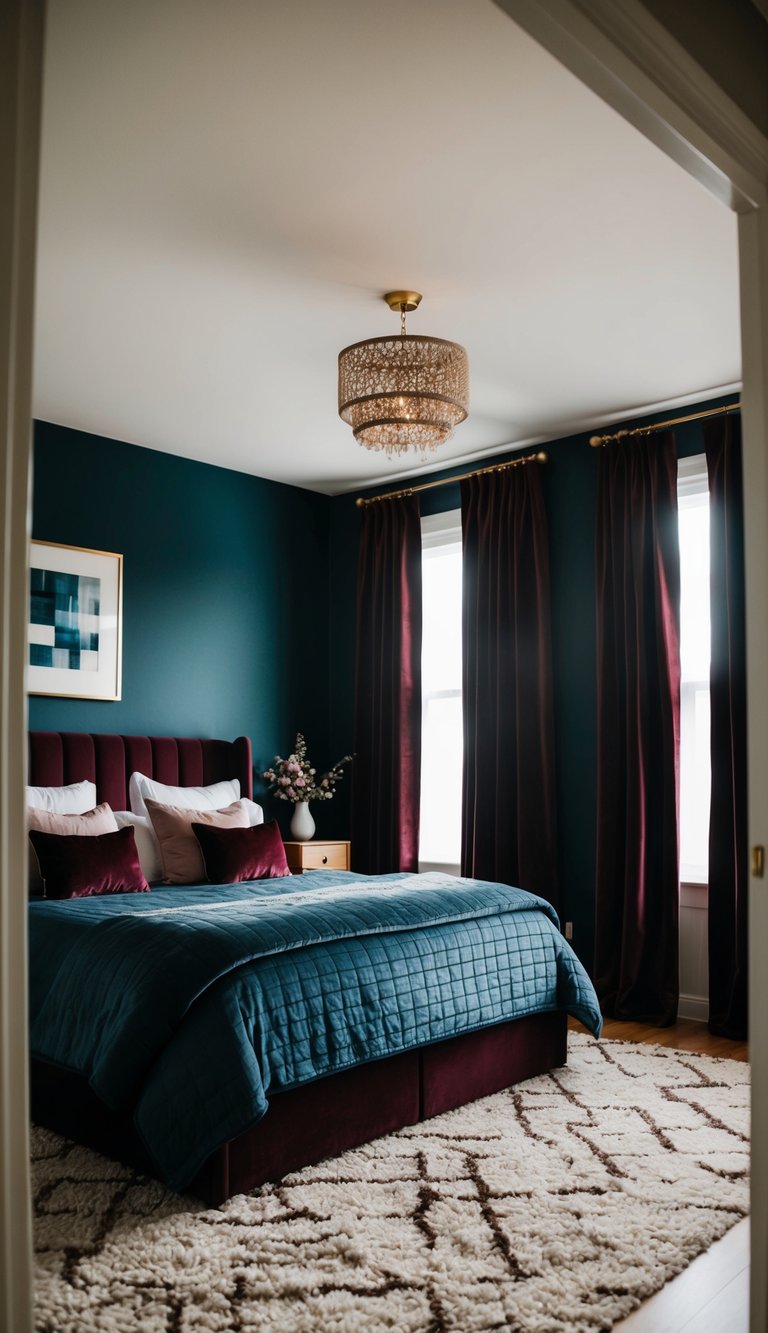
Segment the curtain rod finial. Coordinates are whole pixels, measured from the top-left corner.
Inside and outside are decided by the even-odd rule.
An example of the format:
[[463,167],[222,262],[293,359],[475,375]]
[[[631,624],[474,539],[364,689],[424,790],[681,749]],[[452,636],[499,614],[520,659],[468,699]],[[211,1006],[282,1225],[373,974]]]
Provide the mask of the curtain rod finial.
[[534,455],[535,460],[541,463],[545,463],[549,461],[549,456],[547,452],[543,450],[541,450]]
[[603,443],[603,437],[597,434],[590,437],[589,442],[590,447],[595,448],[601,447]]

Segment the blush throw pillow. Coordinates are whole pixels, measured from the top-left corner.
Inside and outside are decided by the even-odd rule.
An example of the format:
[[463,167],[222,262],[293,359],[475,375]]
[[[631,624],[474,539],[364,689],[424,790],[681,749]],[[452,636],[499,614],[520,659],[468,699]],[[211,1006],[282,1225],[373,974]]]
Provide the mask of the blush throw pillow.
[[132,828],[126,828],[98,835],[62,835],[32,830],[29,835],[39,862],[47,898],[66,899],[111,894],[149,892],[149,887],[141,869]]
[[241,801],[237,801],[220,810],[197,810],[161,804],[147,797],[147,809],[159,846],[164,882],[171,884],[201,884],[207,881],[201,850],[191,826],[195,821],[209,825],[232,828],[248,828],[249,816]]
[[26,806],[64,814],[80,814],[91,810],[96,806],[97,798],[96,785],[91,781],[85,780],[77,783],[61,786],[26,786]]
[[238,779],[227,780],[204,786],[183,787],[166,785],[135,771],[129,778],[129,801],[131,812],[148,818],[149,813],[146,803],[148,798],[165,805],[187,810],[219,810],[240,798],[240,784]]
[[68,836],[95,836],[117,831],[118,824],[111,808],[106,802],[85,812],[76,814],[62,814],[32,807],[27,810],[28,830]]
[[[115,831],[119,828],[115,817],[108,803],[104,803],[94,808],[78,814],[56,813],[46,809],[29,807],[27,811],[28,830],[66,836],[97,836]],[[29,859],[29,893],[31,897],[45,896],[45,890],[37,856],[33,845],[33,853]]]
[[276,820],[245,828],[221,828],[195,821],[190,825],[200,846],[208,880],[215,884],[232,884],[247,880],[283,877],[290,874],[282,839]]

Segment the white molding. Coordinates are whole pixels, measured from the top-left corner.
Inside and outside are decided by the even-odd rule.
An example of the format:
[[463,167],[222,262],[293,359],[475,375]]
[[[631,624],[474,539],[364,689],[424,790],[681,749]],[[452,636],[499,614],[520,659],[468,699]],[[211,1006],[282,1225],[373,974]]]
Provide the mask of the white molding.
[[421,516],[422,550],[429,550],[449,546],[460,546],[462,538],[461,508],[454,507],[449,510],[434,514]]
[[29,479],[31,446],[32,337],[44,15],[44,0],[5,0],[0,48],[0,114],[4,128],[0,170],[0,504],[3,538],[0,548],[0,1327],[10,1333],[28,1333],[32,1328],[32,1288],[27,1033],[26,922],[27,857],[24,796],[27,739],[24,673],[27,612]]
[[[678,501],[682,498],[687,499],[694,497],[708,497],[709,492],[707,463],[705,452],[677,459],[677,473],[678,481],[677,485]],[[706,498],[701,503],[709,503]]]
[[723,90],[638,0],[495,0],[502,9],[596,93],[720,199],[739,212],[768,202],[768,140]]
[[678,1008],[678,1017],[707,1023],[709,1016],[709,1003],[705,997],[680,994]]

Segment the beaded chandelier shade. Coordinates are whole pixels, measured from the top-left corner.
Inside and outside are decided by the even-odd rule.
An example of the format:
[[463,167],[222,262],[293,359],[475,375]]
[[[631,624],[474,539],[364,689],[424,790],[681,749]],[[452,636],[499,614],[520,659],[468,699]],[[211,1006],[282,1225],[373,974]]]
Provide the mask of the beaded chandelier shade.
[[400,335],[368,339],[345,348],[339,354],[339,414],[351,427],[358,442],[371,450],[382,450],[391,456],[414,448],[424,454],[450,438],[455,427],[467,417],[469,402],[469,374],[466,351],[458,344],[434,337],[406,334],[405,313],[418,307],[421,294],[410,292],[393,292],[384,297],[391,309],[401,311]]

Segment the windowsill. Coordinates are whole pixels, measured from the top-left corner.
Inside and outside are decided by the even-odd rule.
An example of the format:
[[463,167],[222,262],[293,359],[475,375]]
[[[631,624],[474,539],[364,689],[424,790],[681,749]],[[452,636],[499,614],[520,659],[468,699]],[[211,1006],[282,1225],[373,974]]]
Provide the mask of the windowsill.
[[680,885],[680,895],[679,900],[680,906],[704,910],[708,910],[708,900],[709,888],[708,883],[684,881]]
[[434,872],[456,876],[461,876],[460,864],[442,863],[419,860],[418,865],[419,873]]

